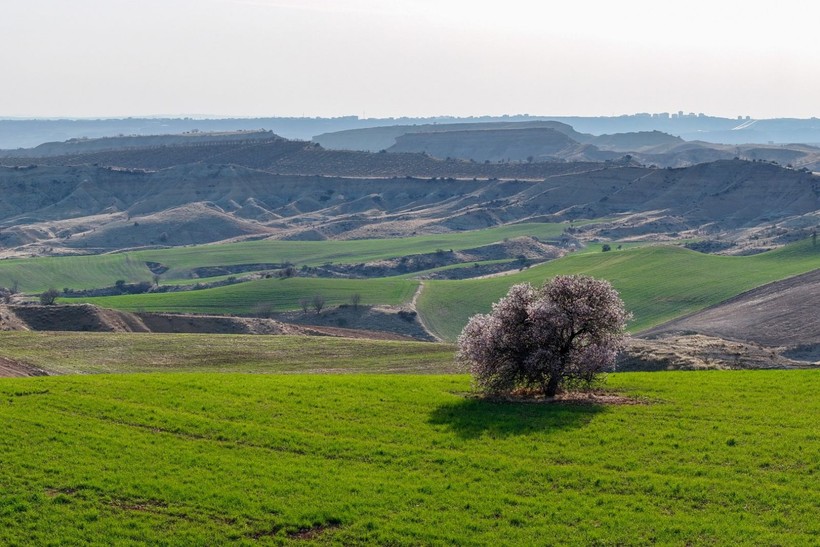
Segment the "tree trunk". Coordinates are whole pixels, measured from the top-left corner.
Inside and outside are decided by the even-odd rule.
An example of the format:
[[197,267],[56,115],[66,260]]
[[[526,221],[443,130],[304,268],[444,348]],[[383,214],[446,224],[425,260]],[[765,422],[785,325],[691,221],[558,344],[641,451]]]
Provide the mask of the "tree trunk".
[[553,374],[550,378],[544,389],[544,395],[547,397],[553,397],[556,395],[560,380],[560,374]]

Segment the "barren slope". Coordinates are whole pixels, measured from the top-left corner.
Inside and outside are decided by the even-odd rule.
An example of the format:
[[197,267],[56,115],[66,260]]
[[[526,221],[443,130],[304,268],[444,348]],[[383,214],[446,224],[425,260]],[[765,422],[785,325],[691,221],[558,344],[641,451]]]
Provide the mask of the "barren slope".
[[820,269],[811,272],[780,281],[749,291],[699,313],[670,322],[641,333],[642,337],[654,338],[679,333],[695,333],[758,344],[784,350],[784,355],[793,359],[820,362]]
[[172,246],[247,238],[273,237],[283,239],[348,239],[393,237],[476,229],[523,221],[554,221],[610,217],[609,221],[584,228],[578,234],[587,238],[672,237],[699,236],[748,230],[756,245],[772,245],[807,235],[816,224],[820,200],[820,177],[760,162],[724,161],[675,170],[596,164],[565,164],[560,171],[539,181],[486,179],[352,178],[278,175],[236,166],[193,164],[152,172],[120,170],[90,166],[64,167],[0,168],[0,255],[50,254],[105,251],[147,245]]
[[[268,318],[214,315],[153,313],[149,312],[133,313],[99,307],[89,304],[44,306],[30,305],[0,306],[0,329],[7,330],[94,332],[184,333],[325,336],[389,340],[433,340],[419,323],[416,315],[400,308],[360,306],[355,309],[349,306],[327,309],[322,315],[295,313],[280,314],[289,322]],[[39,370],[23,363],[0,359],[0,376],[24,375],[37,375]]]

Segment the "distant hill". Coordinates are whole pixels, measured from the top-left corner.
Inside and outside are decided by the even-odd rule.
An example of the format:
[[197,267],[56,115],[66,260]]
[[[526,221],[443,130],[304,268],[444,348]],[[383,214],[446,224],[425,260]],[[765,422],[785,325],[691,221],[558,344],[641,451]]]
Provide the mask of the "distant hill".
[[551,128],[516,128],[514,129],[491,129],[408,133],[397,137],[396,144],[389,148],[387,152],[422,152],[438,158],[456,158],[477,161],[489,161],[493,162],[506,161],[562,161],[569,158],[587,161],[599,161],[618,158],[622,155],[615,153],[609,154],[601,153],[594,147],[586,147],[564,133]]
[[[25,150],[15,156],[0,157],[0,165],[24,167],[31,165],[87,165],[146,170],[157,170],[196,163],[210,165],[236,165],[281,174],[369,177],[408,176],[458,178],[514,178],[537,179],[563,172],[583,170],[589,166],[552,163],[480,165],[470,161],[446,161],[420,153],[374,153],[353,151],[327,150],[315,143],[289,140],[268,133],[253,133],[251,139],[237,139],[223,140],[174,136],[157,138],[160,144],[150,144],[154,139],[142,137],[125,137],[116,140],[124,144],[121,148],[90,151],[67,142],[64,147],[50,144],[48,150],[76,152],[68,155],[51,155],[36,157],[36,149]],[[162,139],[177,139],[177,143],[162,144]]]
[[138,149],[183,145],[184,146],[194,146],[212,143],[250,143],[261,140],[282,139],[269,131],[258,130],[254,131],[213,132],[209,133],[196,131],[180,134],[158,135],[143,135],[73,139],[61,142],[50,142],[39,145],[33,148],[12,150],[0,150],[0,157],[37,158],[60,156],[74,156],[104,151]]
[[[314,140],[329,148],[344,150],[366,150],[385,149],[390,152],[424,152],[438,158],[454,158],[478,161],[610,161],[625,155],[631,156],[636,162],[663,167],[684,167],[707,162],[737,158],[775,162],[820,172],[820,148],[803,144],[774,145],[770,144],[750,144],[730,145],[696,141],[687,141],[677,136],[656,130],[597,135],[581,133],[566,124],[554,122],[509,122],[505,123],[446,124],[415,126],[397,126],[350,130],[316,136]],[[565,139],[548,131],[564,134]]]
[[680,144],[685,142],[682,138],[671,135],[655,130],[651,131],[647,131],[623,133],[596,136],[590,142],[602,150],[606,150],[624,152],[647,152]]
[[[449,116],[422,118],[360,118],[353,116],[330,118],[284,117],[248,118],[166,117],[109,119],[0,119],[0,149],[13,149],[36,146],[43,143],[82,138],[114,137],[120,135],[148,135],[177,134],[194,131],[217,132],[264,129],[287,138],[308,140],[316,136],[325,147],[377,151],[394,145],[395,130],[385,130],[394,137],[379,142],[359,143],[355,146],[342,146],[327,134],[353,129],[452,124],[547,122],[569,126],[579,133],[592,135],[660,131],[685,139],[731,144],[755,143],[760,144],[774,144],[796,143],[820,144],[820,119],[733,119],[691,114],[666,114],[639,114],[605,117],[508,115],[461,118]],[[376,134],[361,134],[355,138],[369,139]],[[570,134],[576,140],[583,142],[577,136]]]
[[591,137],[583,144],[550,129],[507,129],[503,130],[481,130],[426,133],[410,133],[397,138],[397,144],[386,151],[391,152],[422,152],[441,159],[451,158],[481,162],[594,162],[615,161],[626,156],[639,164],[678,168],[721,160],[738,159],[769,162],[816,172],[820,171],[820,148],[803,144],[783,145],[725,145],[683,140],[668,134],[657,132],[629,133]]
[[444,132],[460,132],[465,136],[476,130],[501,132],[510,129],[520,130],[529,129],[548,129],[561,133],[576,142],[583,143],[587,142],[593,137],[576,131],[570,126],[561,122],[549,121],[508,121],[506,122],[483,122],[400,125],[348,130],[314,136],[312,140],[329,149],[370,151],[375,152],[388,149],[398,144],[397,140],[411,134],[420,133],[428,134]]

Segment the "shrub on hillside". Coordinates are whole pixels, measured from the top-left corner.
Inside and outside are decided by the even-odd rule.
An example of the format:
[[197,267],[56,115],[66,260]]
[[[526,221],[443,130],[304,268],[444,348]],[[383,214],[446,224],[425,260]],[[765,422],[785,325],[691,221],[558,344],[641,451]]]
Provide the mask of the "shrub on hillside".
[[50,288],[45,291],[41,293],[39,298],[42,305],[51,305],[55,303],[56,299],[61,293],[55,288]]

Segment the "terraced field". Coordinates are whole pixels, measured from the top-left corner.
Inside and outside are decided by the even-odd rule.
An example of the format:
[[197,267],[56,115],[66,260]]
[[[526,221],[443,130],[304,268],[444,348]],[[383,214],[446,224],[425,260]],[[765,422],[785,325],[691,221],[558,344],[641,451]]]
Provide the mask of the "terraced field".
[[[515,283],[526,282],[540,284],[553,275],[582,273],[609,280],[619,291],[635,317],[629,329],[638,331],[704,308],[766,283],[820,268],[820,249],[807,240],[771,252],[743,257],[708,255],[673,246],[632,247],[618,251],[577,253],[506,276],[454,281],[426,281],[416,305],[426,324],[441,339],[453,341],[472,314],[485,312]],[[262,280],[198,291],[74,299],[116,309],[175,312],[254,314],[261,304],[270,304],[274,312],[299,309],[301,300],[321,294],[329,306],[349,303],[352,293],[361,294],[363,304],[382,304],[397,305],[409,303],[419,284],[416,280],[404,278],[352,279],[291,278]]]
[[354,294],[360,295],[362,304],[400,305],[411,301],[419,282],[414,280],[389,278],[369,279],[294,278],[272,278],[215,288],[192,291],[88,298],[61,299],[62,303],[88,302],[104,307],[132,311],[182,312],[245,315],[257,313],[262,305],[269,306],[273,312],[299,310],[303,300],[311,301],[314,296],[321,295],[327,306],[336,306],[350,303]]
[[0,286],[11,287],[16,281],[21,292],[40,292],[50,287],[80,289],[109,286],[119,279],[129,282],[150,281],[153,275],[145,262],[157,262],[170,269],[161,276],[165,282],[190,279],[190,271],[195,268],[225,265],[290,262],[297,265],[317,266],[329,262],[350,264],[422,253],[432,253],[439,249],[462,250],[498,242],[504,239],[527,235],[545,239],[558,237],[567,224],[527,223],[473,231],[395,239],[334,241],[290,241],[268,240],[215,245],[205,245],[158,250],[135,251],[104,255],[1,260],[0,265]]

